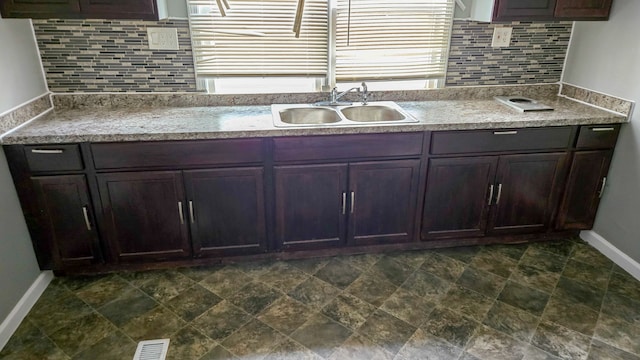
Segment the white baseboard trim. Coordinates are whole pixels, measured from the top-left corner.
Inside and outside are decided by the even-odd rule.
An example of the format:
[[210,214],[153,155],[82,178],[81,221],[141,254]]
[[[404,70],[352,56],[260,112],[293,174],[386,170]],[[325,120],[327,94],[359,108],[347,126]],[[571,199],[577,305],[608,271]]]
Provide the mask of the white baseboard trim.
[[602,253],[634,277],[640,281],[640,264],[617,248],[603,237],[597,233],[591,230],[580,232],[580,237]]
[[13,334],[40,297],[54,277],[52,271],[43,271],[40,274],[25,293],[4,321],[0,325],[0,350],[5,346]]

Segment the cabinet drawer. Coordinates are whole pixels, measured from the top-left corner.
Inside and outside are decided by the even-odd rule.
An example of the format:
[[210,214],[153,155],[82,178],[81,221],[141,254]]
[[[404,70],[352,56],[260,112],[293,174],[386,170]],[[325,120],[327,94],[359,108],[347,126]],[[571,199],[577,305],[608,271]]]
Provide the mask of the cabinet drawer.
[[613,148],[615,146],[620,129],[620,124],[614,124],[610,125],[598,125],[580,126],[578,138],[576,145],[577,148]]
[[75,143],[70,145],[41,145],[25,146],[24,148],[27,161],[29,167],[32,172],[59,171],[68,171],[81,170],[84,168],[79,146]]
[[483,152],[514,151],[534,150],[543,149],[557,149],[566,148],[570,145],[570,141],[572,133],[571,127],[551,127],[549,128],[503,129],[458,131],[450,131],[436,132],[432,133],[431,150],[431,154],[453,154]]
[[229,164],[256,163],[263,162],[262,139],[234,139],[229,140],[181,141],[116,143],[97,143],[91,145],[94,162],[96,169],[138,168],[153,167],[180,167]]
[[275,162],[306,160],[322,160],[375,157],[418,156],[422,153],[423,133],[390,133],[386,134],[349,135],[331,136],[309,136],[278,138],[274,138],[274,158]]

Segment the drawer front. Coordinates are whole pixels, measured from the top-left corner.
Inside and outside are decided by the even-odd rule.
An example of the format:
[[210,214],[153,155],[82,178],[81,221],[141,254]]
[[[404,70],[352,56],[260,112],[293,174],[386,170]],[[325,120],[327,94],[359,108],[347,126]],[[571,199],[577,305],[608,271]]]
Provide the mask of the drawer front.
[[278,138],[274,138],[274,158],[275,162],[310,160],[323,160],[376,157],[420,156],[422,152],[423,133],[389,133],[385,134],[350,135],[330,136],[309,136]]
[[576,145],[577,148],[613,148],[615,146],[621,125],[619,124],[613,124],[611,125],[597,125],[581,126],[579,130],[578,139]]
[[262,139],[230,139],[228,140],[181,141],[153,142],[111,143],[97,143],[91,145],[94,162],[96,169],[144,168],[151,167],[180,167],[252,163],[258,163],[263,161],[263,154]]
[[545,128],[505,129],[458,131],[450,131],[436,132],[432,133],[431,150],[431,154],[450,154],[473,153],[508,151],[520,151],[546,149],[559,149],[569,147],[572,133],[571,127],[551,127]]
[[72,171],[81,170],[84,168],[79,145],[73,144],[71,145],[30,145],[24,147],[26,157],[29,168],[33,172],[60,171]]

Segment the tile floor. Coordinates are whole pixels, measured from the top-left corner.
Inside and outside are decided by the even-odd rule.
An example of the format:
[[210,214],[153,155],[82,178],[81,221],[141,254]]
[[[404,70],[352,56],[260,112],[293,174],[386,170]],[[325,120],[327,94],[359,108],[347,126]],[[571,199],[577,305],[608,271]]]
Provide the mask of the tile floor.
[[487,359],[640,359],[640,283],[591,247],[575,239],[562,241],[519,245],[503,245],[340,257],[142,272],[125,272],[95,277],[68,277],[55,279],[0,354],[1,359],[131,359],[139,340],[171,337],[169,359],[400,359]]

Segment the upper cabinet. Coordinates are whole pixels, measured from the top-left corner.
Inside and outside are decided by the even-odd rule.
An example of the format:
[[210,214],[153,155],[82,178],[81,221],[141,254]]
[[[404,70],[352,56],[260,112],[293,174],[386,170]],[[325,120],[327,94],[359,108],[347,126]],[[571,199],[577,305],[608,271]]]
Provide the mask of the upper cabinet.
[[613,0],[474,0],[471,7],[471,19],[475,20],[488,22],[515,21],[548,21],[571,20],[607,20],[609,16],[611,6]]
[[158,20],[158,8],[155,0],[0,0],[0,7],[2,18],[38,18],[42,19],[51,18],[83,18],[106,19],[127,19],[150,20]]

